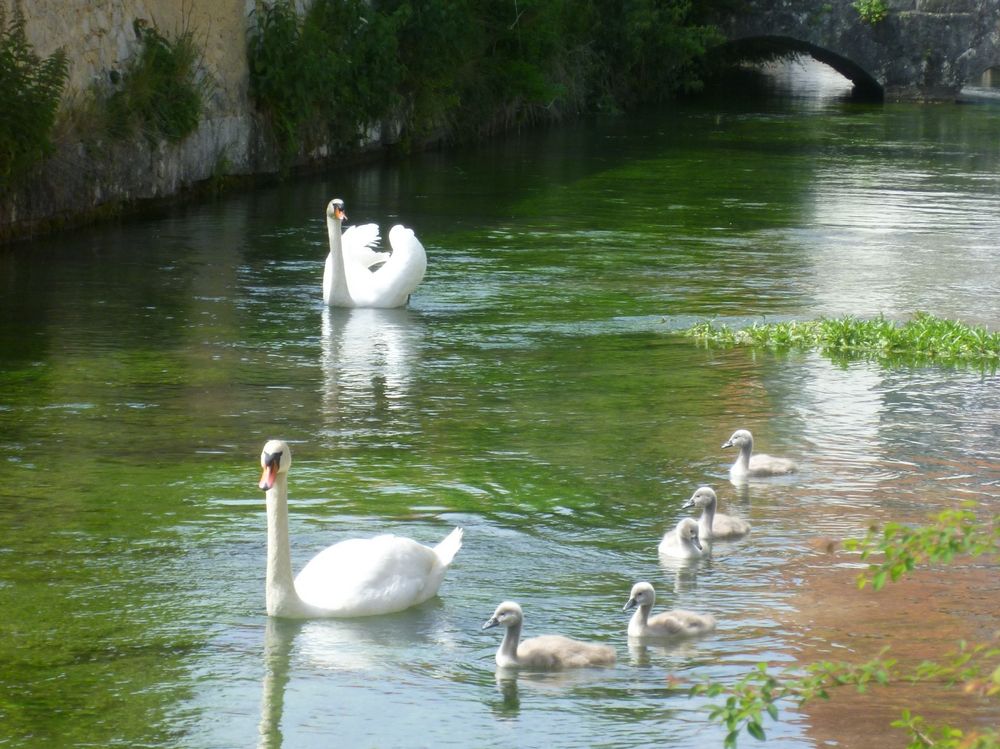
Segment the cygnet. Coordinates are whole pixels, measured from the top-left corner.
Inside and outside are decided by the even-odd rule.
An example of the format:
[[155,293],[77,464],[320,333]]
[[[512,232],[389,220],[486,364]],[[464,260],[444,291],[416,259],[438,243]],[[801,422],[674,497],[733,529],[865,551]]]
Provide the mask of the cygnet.
[[632,587],[629,600],[623,608],[623,612],[638,607],[628,625],[628,637],[651,638],[686,637],[700,635],[714,630],[716,622],[714,617],[680,609],[662,612],[650,617],[650,612],[655,602],[655,590],[649,582],[638,582]]
[[701,509],[701,514],[698,521],[699,537],[703,539],[720,539],[740,537],[750,532],[751,526],[747,521],[734,516],[716,512],[717,502],[717,496],[714,490],[706,485],[697,489],[689,500],[684,504],[683,508],[695,507]]
[[749,477],[777,476],[790,473],[796,470],[795,464],[790,460],[763,454],[752,454],[753,448],[753,437],[750,431],[741,429],[734,432],[730,438],[722,444],[722,448],[738,447],[740,451],[739,455],[730,469],[730,478],[736,480]]
[[497,607],[492,617],[483,624],[482,629],[504,626],[506,631],[495,657],[496,665],[501,668],[519,668],[529,670],[560,670],[570,668],[613,665],[616,660],[615,650],[611,646],[587,643],[559,635],[544,635],[520,641],[523,619],[522,609],[518,603],[506,600]]
[[675,528],[664,535],[658,547],[659,554],[677,558],[698,558],[704,555],[704,550],[699,538],[699,530],[698,523],[692,518],[683,518]]

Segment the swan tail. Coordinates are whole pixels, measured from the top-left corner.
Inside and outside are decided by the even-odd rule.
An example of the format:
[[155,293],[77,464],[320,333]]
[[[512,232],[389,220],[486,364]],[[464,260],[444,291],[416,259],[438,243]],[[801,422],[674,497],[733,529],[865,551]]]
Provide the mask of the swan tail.
[[454,557],[461,547],[464,530],[460,527],[456,527],[447,537],[434,547],[434,551],[442,565],[446,567],[450,565]]

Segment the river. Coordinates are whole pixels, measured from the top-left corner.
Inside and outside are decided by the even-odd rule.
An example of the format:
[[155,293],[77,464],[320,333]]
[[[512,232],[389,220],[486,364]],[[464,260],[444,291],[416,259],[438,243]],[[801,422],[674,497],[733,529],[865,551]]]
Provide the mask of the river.
[[[996,373],[973,368],[830,360],[818,354],[704,348],[675,334],[696,321],[744,322],[851,314],[902,319],[919,310],[999,328],[1000,107],[851,103],[828,78],[805,85],[793,66],[766,99],[726,94],[631,117],[607,116],[398,161],[352,167],[165,213],[20,244],[0,254],[0,408],[4,477],[0,490],[0,745],[24,747],[392,747],[469,746],[586,747],[721,746],[725,733],[687,688],[701,679],[733,680],[761,661],[790,666],[828,658],[867,660],[889,643],[902,661],[940,655],[961,638],[979,642],[996,630],[997,569],[982,560],[924,572],[877,593],[855,591],[859,560],[829,545],[887,520],[916,521],[970,498],[994,514],[1000,501],[1000,382]],[[392,530],[432,544],[460,524],[466,540],[437,598],[417,609],[371,620],[270,622],[264,612],[265,519],[257,459],[270,436],[292,443],[291,534],[295,567],[335,540]],[[403,311],[326,310],[319,294],[326,239],[323,209],[330,198],[343,197],[352,221],[410,224],[428,249],[428,275]],[[764,726],[772,747],[904,747],[904,734],[888,726],[903,706],[968,727],[997,723],[997,705],[895,686],[800,707],[790,704]],[[523,604],[526,635],[558,632],[615,646],[617,667],[498,679],[492,660],[500,635],[480,627],[504,598]],[[680,505],[703,483],[717,488],[721,508],[754,524],[746,539],[714,545],[710,559],[690,565],[663,563],[655,552],[660,536],[687,513]],[[681,607],[716,615],[717,632],[679,645],[629,646],[622,607],[638,579],[657,586],[658,608]],[[739,426],[753,430],[758,449],[797,460],[795,476],[732,485],[722,443]]]

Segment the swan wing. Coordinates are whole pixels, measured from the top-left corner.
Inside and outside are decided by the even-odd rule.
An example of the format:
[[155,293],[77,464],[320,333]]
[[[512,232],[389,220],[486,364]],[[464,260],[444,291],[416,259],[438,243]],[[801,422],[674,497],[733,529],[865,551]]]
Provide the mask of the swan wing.
[[345,259],[345,263],[355,263],[367,269],[376,264],[388,260],[390,256],[390,252],[376,251],[380,241],[380,232],[377,224],[371,223],[360,225],[352,225],[343,231],[341,239]]
[[588,643],[559,635],[544,635],[523,641],[519,644],[517,654],[519,663],[522,667],[545,670],[582,667],[613,664],[616,658],[614,649],[610,646]]
[[400,307],[406,304],[410,295],[423,279],[427,267],[426,252],[412,230],[401,225],[396,225],[389,231],[389,241],[392,251],[390,256],[381,267],[371,272],[369,277],[361,278],[357,277],[349,278],[351,293],[358,306],[388,308]]
[[302,570],[295,579],[296,590],[304,602],[336,616],[351,617],[389,613],[402,610],[422,602],[437,594],[445,569],[434,550],[411,539],[388,534],[366,539],[352,539],[335,544],[316,555]]
[[796,472],[796,467],[793,461],[786,459],[761,453],[751,455],[749,463],[749,471],[751,475],[763,476],[776,475],[781,475]]

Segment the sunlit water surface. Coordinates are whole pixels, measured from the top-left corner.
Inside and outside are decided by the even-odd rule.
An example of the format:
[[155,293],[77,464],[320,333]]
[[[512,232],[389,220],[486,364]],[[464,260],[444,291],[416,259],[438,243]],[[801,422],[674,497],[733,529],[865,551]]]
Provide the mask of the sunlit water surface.
[[[1000,108],[853,104],[792,69],[799,98],[691,103],[649,116],[605,119],[303,180],[150,219],[23,244],[0,256],[2,484],[0,488],[0,746],[343,747],[483,746],[614,747],[720,745],[725,734],[687,688],[700,678],[733,679],[760,661],[790,665],[817,657],[870,658],[889,640],[933,656],[957,638],[990,630],[997,571],[942,604],[916,591],[881,624],[827,615],[854,610],[856,559],[823,551],[824,540],[860,534],[875,520],[915,520],[969,498],[995,512],[1000,491],[1000,381],[978,369],[831,361],[819,355],[704,349],[672,333],[698,320],[743,321],[853,314],[903,318],[918,310],[999,328]],[[273,435],[292,442],[291,529],[295,566],[337,539],[392,530],[432,544],[460,524],[467,540],[437,599],[410,612],[365,621],[269,622],[262,608],[266,517],[257,482],[259,448]],[[333,196],[344,197],[352,220],[413,225],[430,255],[428,276],[404,311],[326,311],[318,288],[327,247],[322,207]],[[498,680],[492,659],[500,634],[480,626],[507,597],[524,605],[527,635],[558,632],[615,645],[618,667]],[[655,545],[682,515],[681,503],[703,482],[717,487],[722,507],[754,523],[746,540],[716,544],[710,559],[690,566],[660,563]],[[832,718],[789,706],[765,729],[775,747],[902,745],[878,710],[869,724],[856,706]],[[641,578],[655,583],[659,604],[714,613],[717,633],[681,645],[629,647],[625,635],[628,588]],[[753,429],[759,449],[798,460],[795,477],[733,486],[721,444],[737,426]],[[996,721],[986,707],[958,706],[956,721]],[[920,625],[948,606],[955,615],[939,632]]]

